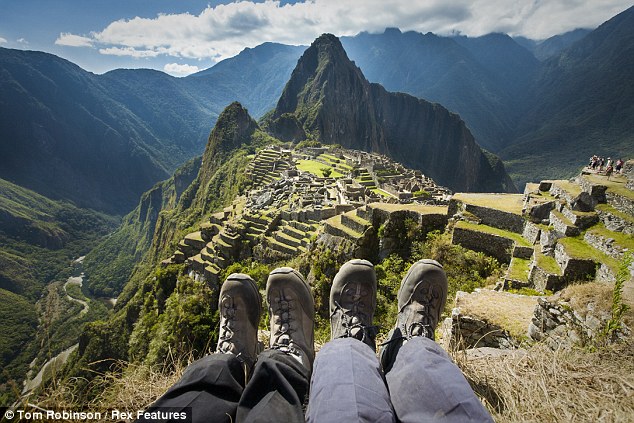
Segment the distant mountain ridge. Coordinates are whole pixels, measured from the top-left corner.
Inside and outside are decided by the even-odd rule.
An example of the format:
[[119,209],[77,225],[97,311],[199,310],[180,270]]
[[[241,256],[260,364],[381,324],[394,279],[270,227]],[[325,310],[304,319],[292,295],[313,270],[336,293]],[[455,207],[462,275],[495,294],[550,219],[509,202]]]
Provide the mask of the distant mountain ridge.
[[439,103],[453,112],[460,114],[480,144],[491,151],[495,151],[506,144],[513,130],[514,123],[519,117],[517,92],[526,86],[538,66],[538,62],[532,55],[506,35],[496,34],[478,38],[456,37],[441,37],[430,33],[402,32],[391,28],[382,34],[372,34],[362,33],[355,37],[346,37],[341,40],[349,56],[361,69],[369,81],[380,83],[388,90],[408,93],[426,100]]
[[[125,214],[135,206],[140,195],[158,181],[166,179],[182,163],[203,151],[209,130],[224,107],[237,98],[246,100],[262,113],[272,107],[296,61],[296,57],[281,59],[298,48],[279,45],[263,46],[265,55],[273,54],[269,71],[244,64],[254,56],[246,50],[228,63],[188,78],[174,78],[162,72],[144,69],[132,70],[119,69],[100,75],[92,74],[65,60],[46,53],[0,48],[0,169],[0,176],[51,198],[71,201],[81,207],[88,207],[112,214]],[[231,66],[251,71],[253,77],[247,78]]]
[[539,41],[540,42],[521,37],[514,37],[514,39],[517,43],[526,48],[533,53],[538,60],[543,61],[558,54],[563,50],[569,47],[574,43],[580,40],[592,31],[591,29],[581,28],[577,28],[577,29],[561,34],[553,36],[545,40]]
[[[164,179],[196,150],[195,127],[174,122],[184,134],[175,139],[170,136],[174,132],[161,133],[165,128],[150,126],[162,119],[153,119],[150,104],[157,104],[162,116],[171,109],[164,103],[178,102],[168,84],[173,78],[160,72],[142,71],[133,73],[135,79],[144,74],[143,93],[136,93],[125,86],[124,79],[116,82],[115,75],[133,76],[129,72],[119,71],[100,76],[89,73],[66,61],[45,53],[0,49],[0,158],[0,176],[52,198],[70,200],[80,206],[93,208],[116,214],[130,209],[143,191],[147,190],[157,180]],[[204,116],[197,102],[191,101],[187,106],[190,111],[184,117],[197,115],[197,127],[203,127]],[[160,81],[154,83],[170,94],[163,101],[165,108],[150,91],[152,77]],[[129,107],[120,101],[125,95],[129,100]]]

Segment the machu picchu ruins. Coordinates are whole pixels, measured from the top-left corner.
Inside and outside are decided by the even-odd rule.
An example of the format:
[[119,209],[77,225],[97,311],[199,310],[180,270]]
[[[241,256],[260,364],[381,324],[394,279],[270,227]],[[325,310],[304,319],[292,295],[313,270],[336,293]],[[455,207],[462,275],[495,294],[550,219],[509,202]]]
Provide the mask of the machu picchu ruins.
[[[238,259],[252,256],[268,263],[293,256],[307,250],[318,234],[338,237],[354,245],[363,245],[364,235],[369,228],[382,223],[389,217],[388,204],[403,204],[396,209],[418,216],[417,221],[429,220],[437,230],[445,224],[446,209],[451,191],[438,185],[419,171],[410,170],[382,155],[338,148],[308,148],[297,150],[275,146],[262,149],[253,156],[246,173],[251,189],[222,211],[211,216],[210,220],[200,225],[199,231],[188,234],[179,244],[176,252],[162,264],[187,262],[192,277],[218,283],[217,277],[221,269]],[[432,215],[432,219],[422,219],[421,215]]]
[[[449,231],[452,243],[493,257],[506,267],[506,274],[493,290],[478,289],[472,294],[458,293],[455,310],[443,325],[445,342],[470,347],[517,348],[523,339],[541,340],[554,331],[569,333],[571,322],[585,330],[589,337],[595,336],[585,320],[564,311],[566,306],[546,298],[574,282],[594,281],[608,285],[615,282],[620,262],[634,247],[634,193],[627,183],[633,179],[634,163],[628,161],[624,174],[610,179],[586,170],[572,180],[550,180],[527,184],[523,194],[452,193],[418,171],[410,170],[382,155],[331,147],[292,149],[288,146],[271,146],[256,153],[247,168],[248,190],[233,201],[232,205],[217,213],[181,240],[176,252],[162,264],[185,263],[190,276],[218,288],[220,271],[233,262],[249,257],[268,264],[291,258],[319,245],[346,252],[349,256],[379,260],[398,250],[403,242],[394,228],[409,222],[426,232]],[[476,312],[480,297],[506,304],[504,322],[513,321],[511,330],[490,315]],[[524,288],[535,290],[537,297],[512,293]],[[596,316],[590,316],[590,326],[597,330]],[[633,296],[630,287],[625,295]]]

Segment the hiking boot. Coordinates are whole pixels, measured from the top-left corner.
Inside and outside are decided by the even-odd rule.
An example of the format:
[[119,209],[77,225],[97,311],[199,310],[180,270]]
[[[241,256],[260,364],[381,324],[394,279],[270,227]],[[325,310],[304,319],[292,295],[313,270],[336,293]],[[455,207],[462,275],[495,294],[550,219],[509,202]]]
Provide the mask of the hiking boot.
[[261,298],[256,283],[247,274],[235,273],[227,277],[221,288],[219,296],[220,330],[216,352],[234,354],[241,361],[246,364],[249,371],[255,362],[258,352],[258,343],[257,334],[261,311]]
[[413,264],[402,281],[398,294],[398,312],[396,326],[388,335],[387,341],[383,343],[380,356],[382,366],[385,372],[389,371],[400,348],[406,341],[416,336],[423,336],[435,341],[435,331],[447,299],[448,284],[445,272],[442,266],[434,260],[424,259]]
[[375,349],[375,338],[377,331],[372,323],[376,306],[377,285],[376,276],[373,265],[368,260],[354,259],[344,264],[334,278],[330,293],[330,307],[331,339],[350,337],[358,339]]
[[295,358],[310,371],[314,360],[314,302],[309,286],[300,273],[290,267],[282,267],[272,271],[269,276],[266,288],[266,296],[270,318],[270,348],[279,350]]

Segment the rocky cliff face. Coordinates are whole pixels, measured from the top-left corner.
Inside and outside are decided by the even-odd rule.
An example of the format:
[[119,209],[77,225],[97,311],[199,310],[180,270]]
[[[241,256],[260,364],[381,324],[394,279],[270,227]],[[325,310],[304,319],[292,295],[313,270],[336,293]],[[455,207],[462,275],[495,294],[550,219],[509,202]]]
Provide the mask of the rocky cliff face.
[[[275,109],[268,120],[268,126],[274,135],[285,140],[296,141],[303,137],[312,137],[326,143],[336,143],[348,148],[384,153],[410,167],[421,170],[441,184],[460,191],[479,191],[512,192],[516,189],[501,165],[487,157],[476,143],[472,135],[459,116],[438,105],[405,94],[387,92],[381,85],[369,83],[355,64],[349,60],[339,40],[333,35],[325,34],[318,38],[306,51],[299,61]],[[303,131],[290,131],[293,119]]]

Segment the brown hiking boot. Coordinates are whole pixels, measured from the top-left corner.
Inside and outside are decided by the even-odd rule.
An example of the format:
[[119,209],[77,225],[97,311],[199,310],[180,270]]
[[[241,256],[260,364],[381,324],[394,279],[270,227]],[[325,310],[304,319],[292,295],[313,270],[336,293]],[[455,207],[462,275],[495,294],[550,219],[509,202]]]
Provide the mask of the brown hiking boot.
[[268,305],[270,318],[270,348],[279,350],[295,358],[303,364],[308,370],[312,370],[312,364],[314,360],[314,300],[309,287],[300,273],[289,267],[283,267],[274,270],[270,273],[266,288],[266,297]]
[[376,305],[377,285],[376,276],[373,265],[367,260],[355,259],[349,261],[342,266],[333,281],[330,293],[330,305],[331,339],[350,337],[358,339],[375,349],[376,328],[372,324]]
[[261,298],[256,283],[247,274],[235,273],[228,276],[221,288],[219,296],[220,330],[216,352],[233,354],[247,365],[248,369],[252,368],[258,353],[258,346],[257,333],[261,312]]
[[396,326],[388,335],[388,340],[383,343],[380,355],[381,363],[385,372],[390,370],[398,351],[404,342],[416,336],[423,336],[433,340],[436,339],[434,333],[445,305],[447,297],[448,285],[446,274],[442,266],[434,260],[424,259],[413,264],[402,281],[398,294],[398,313]]

